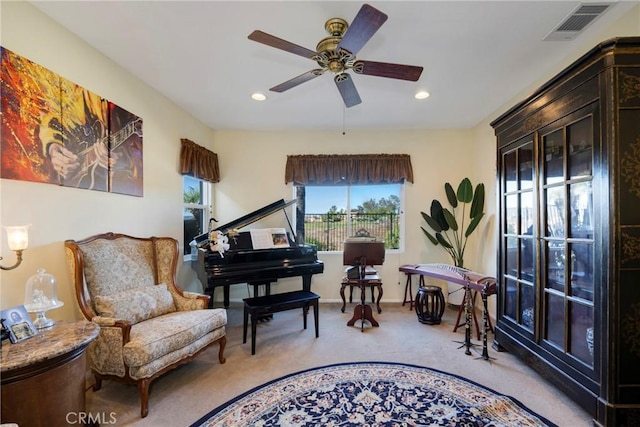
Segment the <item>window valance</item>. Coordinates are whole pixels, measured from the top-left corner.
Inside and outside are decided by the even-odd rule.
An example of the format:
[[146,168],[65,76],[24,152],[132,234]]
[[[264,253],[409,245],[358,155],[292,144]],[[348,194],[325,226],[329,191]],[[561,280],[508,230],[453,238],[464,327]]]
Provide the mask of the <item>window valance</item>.
[[220,175],[217,154],[187,139],[181,139],[181,174],[195,177],[210,182],[215,183],[220,181]]
[[413,182],[413,174],[410,156],[405,154],[362,154],[358,155],[294,155],[288,156],[285,172],[285,183],[292,182],[296,185],[331,185],[401,183],[405,181]]

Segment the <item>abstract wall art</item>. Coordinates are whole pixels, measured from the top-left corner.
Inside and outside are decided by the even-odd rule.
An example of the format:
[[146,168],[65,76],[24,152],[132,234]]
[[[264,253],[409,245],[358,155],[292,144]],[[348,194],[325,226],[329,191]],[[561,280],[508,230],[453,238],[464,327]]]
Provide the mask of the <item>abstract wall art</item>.
[[1,81],[0,178],[46,183],[143,197],[143,144],[142,119],[96,94],[1,46]]

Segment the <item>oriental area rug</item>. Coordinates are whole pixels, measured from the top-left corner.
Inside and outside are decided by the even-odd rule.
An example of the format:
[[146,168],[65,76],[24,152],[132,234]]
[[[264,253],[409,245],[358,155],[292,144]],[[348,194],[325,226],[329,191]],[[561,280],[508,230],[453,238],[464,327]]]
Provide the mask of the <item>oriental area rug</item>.
[[556,426],[547,420],[531,411],[514,399],[457,376],[415,365],[381,362],[360,362],[332,365],[311,369],[285,376],[253,389],[218,407],[192,425],[192,427],[237,426],[461,426],[467,427],[484,426],[500,427],[527,426]]

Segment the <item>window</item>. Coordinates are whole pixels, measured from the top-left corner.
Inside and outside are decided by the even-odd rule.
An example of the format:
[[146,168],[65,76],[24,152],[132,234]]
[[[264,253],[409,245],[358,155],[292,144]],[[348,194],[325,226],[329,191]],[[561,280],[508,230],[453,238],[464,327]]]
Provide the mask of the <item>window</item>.
[[399,184],[378,184],[374,185],[320,186],[297,186],[297,197],[304,199],[304,242],[317,245],[318,250],[325,251],[341,251],[345,238],[355,235],[361,228],[371,235],[385,241],[385,249],[400,249],[401,239],[402,234],[400,216],[403,204],[403,186]]
[[197,236],[207,231],[211,211],[210,201],[211,187],[210,183],[184,174],[183,179],[183,212],[184,234],[184,255],[191,254],[190,242]]

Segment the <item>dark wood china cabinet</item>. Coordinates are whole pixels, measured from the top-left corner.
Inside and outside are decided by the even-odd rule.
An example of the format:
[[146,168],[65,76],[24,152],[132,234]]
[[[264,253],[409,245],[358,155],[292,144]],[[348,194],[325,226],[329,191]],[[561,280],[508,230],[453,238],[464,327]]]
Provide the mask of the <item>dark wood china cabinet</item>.
[[494,346],[516,354],[592,414],[596,426],[640,426],[640,37],[625,37],[608,40],[598,45],[523,101],[492,122],[497,138],[499,236],[497,321]]

